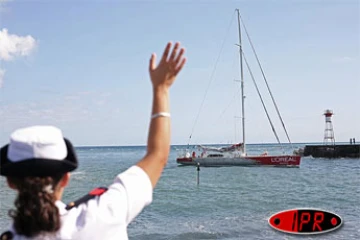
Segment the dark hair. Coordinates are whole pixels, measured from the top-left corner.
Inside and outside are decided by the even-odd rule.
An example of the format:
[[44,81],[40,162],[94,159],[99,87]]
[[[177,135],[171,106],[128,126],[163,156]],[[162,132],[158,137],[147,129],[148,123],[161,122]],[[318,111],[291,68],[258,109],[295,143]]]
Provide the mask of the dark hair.
[[53,192],[63,175],[57,175],[59,176],[45,177],[8,177],[9,181],[16,186],[18,193],[17,197],[14,203],[17,210],[9,210],[9,216],[13,218],[14,223],[14,227],[18,235],[19,234],[28,237],[33,237],[41,233],[53,233],[59,230],[61,225],[59,211],[55,204],[55,197]]

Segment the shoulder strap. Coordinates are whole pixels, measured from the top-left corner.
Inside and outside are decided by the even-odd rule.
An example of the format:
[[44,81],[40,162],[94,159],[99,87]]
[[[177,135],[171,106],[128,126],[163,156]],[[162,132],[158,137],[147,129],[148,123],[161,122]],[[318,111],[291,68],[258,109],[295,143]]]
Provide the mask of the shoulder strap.
[[[75,201],[72,202],[67,205],[65,209],[68,210],[72,209],[71,208],[79,206],[79,205],[88,201],[96,197],[101,195],[109,189],[105,187],[99,187],[94,189],[87,194],[80,198]],[[1,238],[0,240],[2,240]]]
[[5,231],[7,232],[3,232],[0,237],[0,240],[12,240],[14,236],[14,234],[10,231]]

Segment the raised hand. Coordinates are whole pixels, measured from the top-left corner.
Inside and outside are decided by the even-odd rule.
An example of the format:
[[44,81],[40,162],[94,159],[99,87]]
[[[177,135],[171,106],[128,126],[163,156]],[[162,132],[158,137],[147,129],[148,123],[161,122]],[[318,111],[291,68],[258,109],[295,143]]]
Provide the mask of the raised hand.
[[181,70],[186,62],[186,58],[182,56],[184,55],[185,49],[180,47],[180,43],[178,41],[175,45],[172,51],[171,51],[172,44],[170,41],[166,46],[161,59],[158,65],[156,66],[156,53],[152,53],[149,65],[149,70],[152,83],[154,88],[162,87],[169,88],[175,80],[177,75]]

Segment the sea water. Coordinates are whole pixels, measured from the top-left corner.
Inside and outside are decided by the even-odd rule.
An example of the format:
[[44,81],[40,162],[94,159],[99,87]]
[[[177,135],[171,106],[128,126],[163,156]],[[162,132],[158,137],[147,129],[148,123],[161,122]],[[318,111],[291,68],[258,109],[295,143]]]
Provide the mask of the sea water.
[[[340,229],[324,235],[302,237],[299,239],[360,239],[360,159],[316,159],[309,157],[302,157],[300,168],[242,167],[201,168],[199,174],[199,185],[197,185],[197,171],[195,166],[178,167],[176,163],[177,152],[185,149],[186,146],[172,146],[168,164],[154,192],[152,204],[146,208],[128,227],[129,238],[142,240],[183,239],[297,239],[298,237],[273,230],[268,223],[268,218],[273,214],[280,211],[295,208],[317,208],[333,212],[342,217],[344,224]],[[135,147],[82,147],[76,148],[81,166],[72,174],[70,185],[65,191],[63,200],[68,203],[82,196],[95,187],[109,185],[117,174],[125,170],[144,156],[147,147],[141,146]],[[13,207],[15,193],[7,187],[5,179],[1,177],[0,182],[0,230],[5,231],[9,225],[8,210]],[[270,154],[282,153],[283,150],[273,145],[248,145],[248,153],[260,154],[266,151]],[[297,144],[296,148],[305,146],[303,144]],[[290,147],[286,146],[288,152]]]

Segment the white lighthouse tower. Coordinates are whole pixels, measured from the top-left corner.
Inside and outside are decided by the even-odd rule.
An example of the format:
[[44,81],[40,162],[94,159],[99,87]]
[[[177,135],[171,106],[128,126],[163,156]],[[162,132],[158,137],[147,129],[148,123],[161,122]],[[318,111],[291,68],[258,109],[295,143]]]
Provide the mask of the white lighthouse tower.
[[325,115],[325,125],[324,140],[324,144],[330,144],[334,145],[335,144],[335,140],[333,128],[332,121],[331,119],[333,114],[332,110],[325,110],[324,114],[322,115]]

